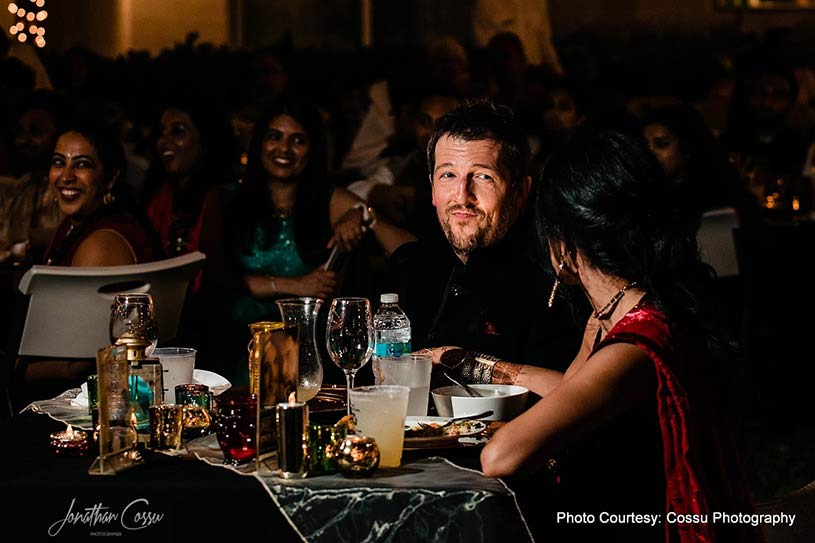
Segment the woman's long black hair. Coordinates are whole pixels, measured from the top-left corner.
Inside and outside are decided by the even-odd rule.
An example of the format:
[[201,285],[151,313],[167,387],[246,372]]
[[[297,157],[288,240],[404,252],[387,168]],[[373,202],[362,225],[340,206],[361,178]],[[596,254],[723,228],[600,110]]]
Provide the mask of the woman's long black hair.
[[536,226],[543,254],[548,254],[548,242],[564,241],[570,250],[579,250],[595,268],[609,275],[637,282],[654,304],[682,327],[700,333],[713,352],[724,354],[731,346],[722,338],[718,322],[707,302],[713,282],[713,270],[701,261],[695,235],[682,225],[682,214],[676,197],[658,162],[641,142],[616,131],[585,128],[560,152],[553,155],[544,168],[536,197]]
[[305,262],[313,267],[321,264],[327,256],[325,246],[331,235],[329,208],[331,193],[327,175],[327,152],[325,128],[318,109],[308,103],[291,98],[284,98],[268,106],[255,125],[249,145],[246,182],[239,186],[235,203],[227,219],[227,237],[232,246],[244,253],[249,252],[255,242],[257,228],[261,227],[266,232],[263,240],[267,248],[273,244],[279,230],[279,221],[275,220],[279,212],[272,201],[267,184],[268,175],[262,163],[262,146],[270,121],[281,115],[288,115],[302,125],[310,142],[310,147],[305,167],[298,181],[293,212],[295,235],[298,251]]

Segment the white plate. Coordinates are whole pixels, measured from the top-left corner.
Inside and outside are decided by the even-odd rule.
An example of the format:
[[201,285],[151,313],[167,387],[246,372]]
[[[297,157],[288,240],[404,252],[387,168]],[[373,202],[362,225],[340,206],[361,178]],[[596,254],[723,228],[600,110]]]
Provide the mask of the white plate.
[[[466,431],[456,435],[447,435],[423,437],[408,437],[404,438],[404,448],[409,449],[450,447],[457,446],[460,438],[473,437],[484,431],[488,424],[478,419],[477,421],[470,421],[473,426]],[[411,427],[418,426],[418,422],[444,424],[450,420],[450,417],[436,417],[428,416],[422,417],[410,416],[406,418],[405,427]]]
[[193,380],[195,383],[207,385],[214,395],[218,395],[231,387],[231,383],[224,377],[216,373],[207,370],[193,369]]

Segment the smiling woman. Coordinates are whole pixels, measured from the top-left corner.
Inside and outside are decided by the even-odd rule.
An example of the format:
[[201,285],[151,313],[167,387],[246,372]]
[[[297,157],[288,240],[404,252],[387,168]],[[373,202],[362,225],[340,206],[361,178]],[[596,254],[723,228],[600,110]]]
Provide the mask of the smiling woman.
[[117,138],[101,125],[85,123],[74,125],[60,135],[52,155],[49,176],[50,187],[65,218],[58,228],[45,257],[47,265],[90,266],[128,265],[157,259],[162,255],[147,224],[125,208],[116,196],[116,183],[122,172],[124,161],[122,148]]
[[[104,125],[83,121],[71,125],[59,135],[51,160],[48,178],[51,191],[65,217],[59,226],[45,256],[46,264],[62,266],[110,266],[135,264],[160,259],[162,254],[157,238],[146,218],[127,208],[124,197],[117,192],[117,183],[121,175],[124,161],[123,151],[117,136]],[[49,398],[81,383],[95,370],[95,361],[91,359],[58,359],[25,356],[16,358],[12,374],[12,400],[15,408],[21,408],[34,400]]]

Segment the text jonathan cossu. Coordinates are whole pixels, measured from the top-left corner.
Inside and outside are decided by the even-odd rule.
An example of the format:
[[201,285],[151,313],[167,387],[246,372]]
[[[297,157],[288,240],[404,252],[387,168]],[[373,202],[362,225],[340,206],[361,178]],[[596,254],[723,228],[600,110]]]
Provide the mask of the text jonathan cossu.
[[558,524],[644,524],[655,526],[666,522],[670,524],[749,524],[753,526],[766,525],[782,525],[793,526],[796,514],[778,513],[771,514],[714,512],[709,514],[686,514],[670,512],[664,515],[660,514],[655,514],[604,512],[597,514],[583,512],[579,513],[557,512],[556,519]]

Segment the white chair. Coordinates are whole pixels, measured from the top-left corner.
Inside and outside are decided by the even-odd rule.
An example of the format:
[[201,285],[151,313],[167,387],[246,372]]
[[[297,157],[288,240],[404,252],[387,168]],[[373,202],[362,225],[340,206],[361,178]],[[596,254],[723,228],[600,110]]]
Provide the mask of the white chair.
[[778,499],[757,503],[755,507],[757,513],[764,514],[776,514],[785,513],[789,515],[795,515],[795,521],[793,525],[779,524],[775,526],[766,523],[762,525],[762,530],[767,543],[810,543],[815,540],[815,480],[801,487]]
[[701,223],[697,233],[697,241],[699,245],[701,256],[703,261],[713,267],[719,278],[739,275],[739,271],[733,229],[739,226],[738,216],[735,209],[730,207],[711,210],[702,215]]
[[31,296],[18,355],[69,358],[95,358],[98,349],[110,344],[109,323],[112,301],[116,294],[127,292],[151,293],[159,334],[159,344],[164,344],[175,338],[189,284],[197,275],[205,258],[204,253],[195,252],[189,254],[154,262],[125,266],[94,267],[34,266],[22,277],[19,288],[22,293]]

